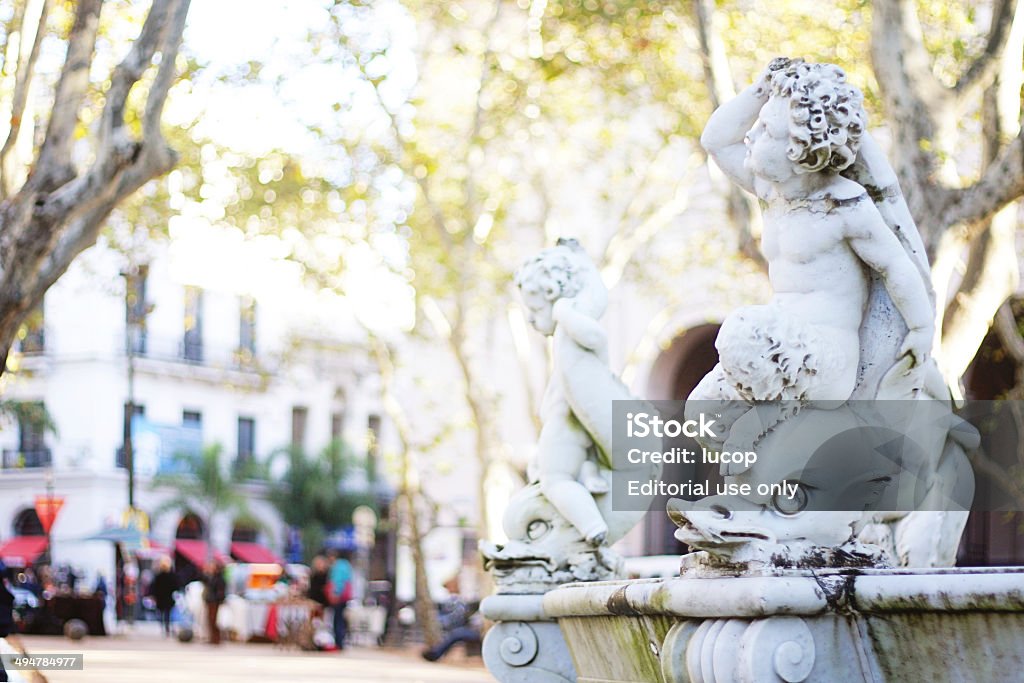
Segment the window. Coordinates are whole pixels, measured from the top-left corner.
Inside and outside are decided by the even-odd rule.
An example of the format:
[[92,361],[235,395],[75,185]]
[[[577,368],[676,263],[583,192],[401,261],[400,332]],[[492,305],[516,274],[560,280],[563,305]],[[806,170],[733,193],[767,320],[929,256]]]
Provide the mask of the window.
[[18,513],[14,520],[13,524],[14,534],[17,536],[44,536],[45,532],[38,515],[34,509],[25,509]]
[[42,354],[45,350],[44,315],[42,305],[29,313],[23,322],[18,335],[20,342],[20,349],[23,354]]
[[193,286],[185,286],[184,320],[183,359],[197,363],[203,361],[203,337],[202,333],[203,315],[203,289]]
[[256,352],[256,302],[254,298],[249,296],[242,296],[240,300],[240,315],[239,344],[240,358],[242,362],[251,361]]
[[297,406],[292,408],[292,436],[291,440],[292,446],[301,449],[305,447],[305,437],[308,414],[308,408],[301,406]]
[[333,412],[331,416],[330,433],[332,441],[339,441],[343,438],[344,424],[344,413],[340,412]]
[[11,408],[18,422],[18,446],[16,450],[3,449],[3,468],[33,468],[46,467],[52,464],[50,449],[45,445],[45,433],[50,424],[50,419],[42,401],[12,403]]
[[240,464],[250,462],[254,459],[255,449],[255,422],[254,418],[238,417],[237,442],[237,463]]
[[379,466],[380,452],[380,442],[382,421],[380,416],[372,414],[368,417],[367,425],[368,433],[367,463],[367,475],[370,481],[376,481]]
[[147,350],[147,318],[150,308],[147,298],[148,265],[141,265],[125,275],[127,279],[125,305],[127,335],[126,340],[130,354],[146,355]]
[[200,411],[190,410],[183,410],[182,415],[182,425],[185,427],[196,428],[200,428],[202,423],[202,414]]
[[258,542],[258,529],[255,527],[243,522],[241,523],[236,523],[233,529],[230,542],[235,543],[239,542],[254,543]]
[[19,449],[23,452],[40,450],[45,447],[44,440],[44,418],[45,410],[42,402],[30,402],[21,404],[18,414],[19,432]]

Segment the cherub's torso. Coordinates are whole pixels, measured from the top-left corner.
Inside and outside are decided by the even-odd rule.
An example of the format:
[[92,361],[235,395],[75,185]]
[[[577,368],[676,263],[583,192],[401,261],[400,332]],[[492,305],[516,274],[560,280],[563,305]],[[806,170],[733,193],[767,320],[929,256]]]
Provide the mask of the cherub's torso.
[[819,325],[834,327],[856,333],[860,326],[867,297],[869,281],[865,266],[848,243],[849,226],[865,208],[861,202],[870,202],[860,185],[836,176],[835,181],[805,199],[791,200],[775,197],[768,202],[764,212],[764,223],[761,247],[769,266],[769,277],[773,291],[772,301],[788,313]]

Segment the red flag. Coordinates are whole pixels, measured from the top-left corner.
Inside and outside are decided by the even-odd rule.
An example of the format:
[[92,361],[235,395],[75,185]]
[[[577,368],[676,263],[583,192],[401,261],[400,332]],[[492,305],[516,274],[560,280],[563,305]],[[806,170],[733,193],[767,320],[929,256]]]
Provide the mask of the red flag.
[[35,510],[38,516],[44,531],[48,534],[60,511],[65,501],[64,496],[36,496],[35,501]]

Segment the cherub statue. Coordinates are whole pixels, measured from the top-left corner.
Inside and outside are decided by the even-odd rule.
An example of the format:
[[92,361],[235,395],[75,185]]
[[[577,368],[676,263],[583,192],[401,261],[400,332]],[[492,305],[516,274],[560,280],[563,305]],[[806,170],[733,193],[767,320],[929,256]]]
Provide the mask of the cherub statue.
[[601,545],[608,533],[608,526],[597,507],[592,495],[607,493],[609,484],[599,474],[597,456],[605,457],[576,415],[567,396],[564,376],[588,356],[608,364],[607,335],[597,321],[607,307],[607,292],[596,269],[575,240],[559,240],[556,247],[545,250],[522,266],[515,277],[531,324],[543,334],[554,337],[552,376],[546,388],[541,407],[542,426],[535,463],[542,493],[561,514],[594,546]]
[[[547,587],[572,580],[593,580],[615,578],[621,560],[607,547],[620,538],[641,519],[646,510],[613,510],[609,483],[613,467],[611,456],[614,401],[636,400],[608,366],[607,335],[598,322],[607,305],[607,291],[594,264],[575,240],[561,238],[556,245],[528,260],[517,272],[516,281],[531,324],[541,333],[552,337],[553,369],[541,406],[542,428],[528,486],[513,496],[502,521],[508,541],[500,545],[484,540],[480,545],[486,566],[494,571],[498,584],[516,592],[543,592]],[[627,476],[645,480],[659,476],[660,465],[648,463],[636,465],[622,464],[616,470]]]
[[[887,535],[890,554],[905,564],[940,564],[953,556],[972,489],[965,453],[976,441],[976,433],[953,414],[949,393],[930,351],[934,335],[934,300],[924,248],[893,171],[867,130],[860,91],[847,84],[839,66],[778,58],[743,93],[714,111],[701,142],[730,179],[760,198],[764,216],[762,245],[774,294],[766,305],[743,307],[726,318],[716,343],[721,360],[691,394],[686,413],[705,410],[712,400],[726,430],[711,447],[758,451],[759,459],[748,472],[734,464],[722,468],[728,482],[770,483],[784,478],[791,482],[819,474],[815,467],[800,464],[808,444],[786,443],[799,424],[829,424],[828,415],[859,401],[897,400],[885,420],[858,418],[904,435],[906,442],[917,444],[912,468],[898,471],[901,483],[911,481],[923,500],[907,506],[900,502],[901,486],[893,486],[884,494],[871,487],[892,474],[876,476],[863,457],[853,457],[849,481],[856,483],[858,505],[837,506],[850,513],[840,526],[821,513],[829,504],[813,506],[805,520],[764,500],[701,501],[698,505],[673,500],[669,507],[682,540],[732,562],[761,555],[783,562],[833,546],[841,563],[844,551],[834,543],[869,525],[870,541]],[[808,488],[812,491],[844,491],[841,477]],[[848,460],[823,449],[832,469]],[[721,521],[713,516],[728,508]]]
[[[863,186],[840,173],[853,165],[867,132],[861,92],[846,83],[843,71],[834,65],[777,58],[748,89],[713,112],[700,141],[730,179],[761,199],[764,217],[762,249],[767,260],[773,295],[766,305],[741,308],[727,318],[716,342],[721,362],[695,389],[690,399],[795,402],[788,407],[814,404],[824,408],[841,405],[855,391],[861,360],[861,330],[867,308],[872,277],[878,277],[908,328],[892,373],[916,376],[911,380],[918,390],[922,385],[934,334],[932,302],[920,269],[889,226]],[[740,418],[734,425],[733,448],[747,449],[786,413],[764,424],[762,413],[757,434]]]

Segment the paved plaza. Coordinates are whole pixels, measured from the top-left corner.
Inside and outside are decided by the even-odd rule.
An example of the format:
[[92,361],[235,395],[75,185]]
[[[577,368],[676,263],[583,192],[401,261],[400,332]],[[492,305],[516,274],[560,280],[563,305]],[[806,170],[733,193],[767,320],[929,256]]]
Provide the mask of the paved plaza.
[[45,671],[48,683],[207,683],[251,683],[255,681],[345,681],[355,683],[401,682],[406,683],[493,683],[494,679],[487,673],[479,657],[466,657],[460,649],[450,653],[451,662],[433,663],[422,661],[414,648],[403,650],[355,647],[340,653],[283,650],[271,644],[250,644],[228,643],[216,646],[196,642],[184,644],[160,636],[146,629],[129,635],[88,638],[77,643],[60,637],[22,636],[22,643],[30,654],[59,654],[84,653],[84,671]]

